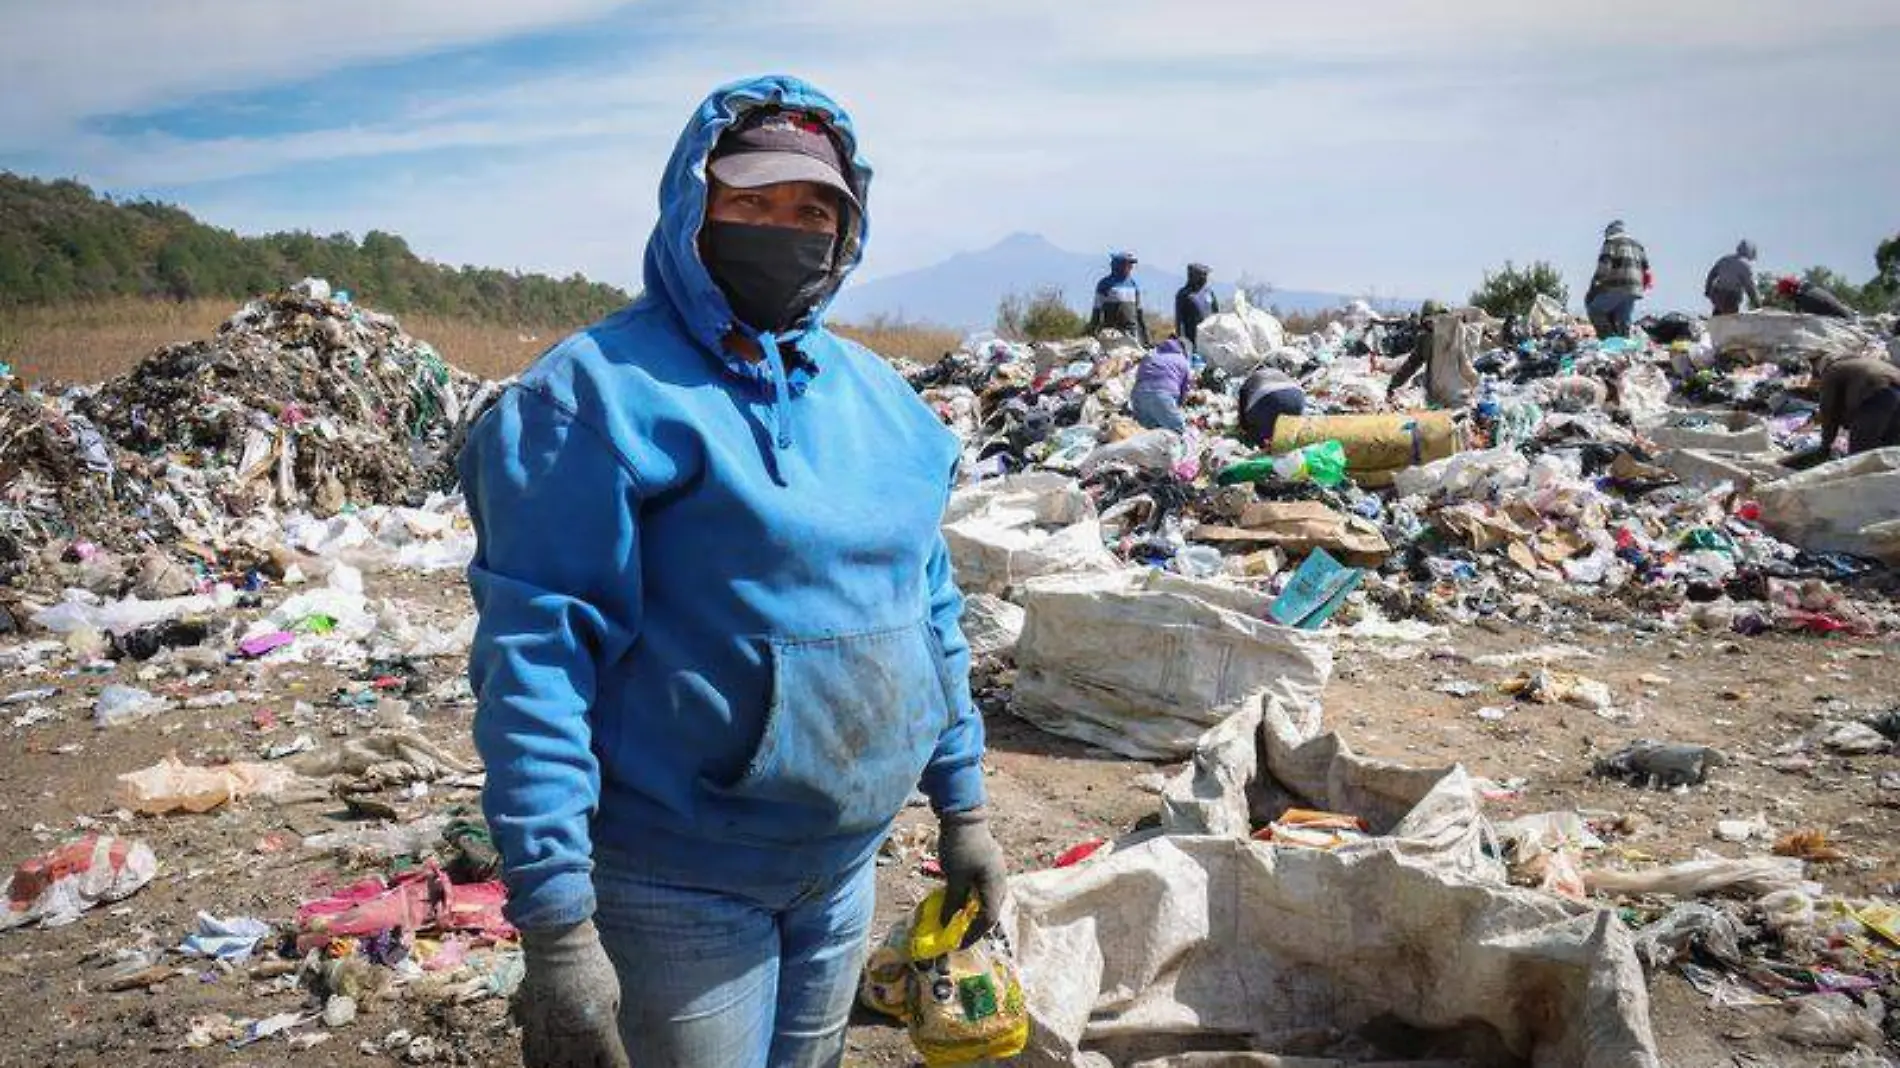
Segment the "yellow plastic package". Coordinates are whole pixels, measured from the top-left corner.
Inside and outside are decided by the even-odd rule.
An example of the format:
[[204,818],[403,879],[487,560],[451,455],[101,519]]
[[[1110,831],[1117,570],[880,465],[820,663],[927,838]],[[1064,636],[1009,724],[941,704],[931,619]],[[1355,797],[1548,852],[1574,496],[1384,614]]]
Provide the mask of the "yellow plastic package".
[[883,944],[872,951],[861,982],[860,1000],[866,1007],[906,1023],[914,1045],[929,1068],[941,1068],[1020,1054],[1028,1041],[1029,1023],[1019,976],[1002,935],[995,931],[968,948],[959,948],[979,910],[975,897],[946,925],[939,921],[945,892],[939,888],[918,905],[911,918],[894,926]]

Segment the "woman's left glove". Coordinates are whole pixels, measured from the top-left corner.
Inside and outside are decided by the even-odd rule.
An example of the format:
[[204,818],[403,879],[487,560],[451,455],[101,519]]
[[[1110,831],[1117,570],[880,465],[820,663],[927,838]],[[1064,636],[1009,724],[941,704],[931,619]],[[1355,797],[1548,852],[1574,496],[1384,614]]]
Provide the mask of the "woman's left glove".
[[942,921],[946,923],[964,906],[973,890],[980,900],[980,911],[966,939],[968,945],[989,932],[1009,896],[1005,857],[989,828],[986,812],[980,807],[963,812],[940,816],[939,860],[947,885]]

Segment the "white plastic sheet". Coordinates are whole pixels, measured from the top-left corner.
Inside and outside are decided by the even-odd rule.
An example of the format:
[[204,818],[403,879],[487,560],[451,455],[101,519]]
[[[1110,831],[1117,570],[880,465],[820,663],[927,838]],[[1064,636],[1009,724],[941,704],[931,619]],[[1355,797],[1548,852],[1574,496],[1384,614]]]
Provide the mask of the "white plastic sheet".
[[1812,551],[1842,552],[1874,558],[1890,565],[1900,565],[1900,447],[1890,447],[1838,460],[1758,488],[1763,525],[1783,540]]
[[1660,414],[1645,433],[1657,447],[1665,449],[1686,449],[1741,453],[1768,452],[1776,447],[1771,433],[1764,419],[1745,412],[1726,413],[1718,416],[1708,412],[1668,411]]
[[1798,363],[1857,354],[1873,345],[1872,336],[1845,321],[1828,317],[1767,310],[1715,317],[1710,320],[1711,341],[1717,351],[1735,357],[1743,357],[1754,363]]
[[[1029,1047],[1016,1063],[1032,1067],[1103,1068],[1114,1065],[1274,1064],[1226,1051],[1406,1063],[1427,1045],[1415,1028],[1455,1039],[1462,1063],[1521,1063],[1543,1068],[1657,1068],[1644,980],[1628,934],[1614,913],[1534,892],[1452,880],[1392,847],[1336,852],[1284,848],[1227,837],[1156,836],[1077,866],[1014,879],[1014,939],[1033,1025]],[[1234,1060],[1197,1060],[1221,1051]]]
[[1432,864],[1440,872],[1479,882],[1503,883],[1506,870],[1486,852],[1486,828],[1474,782],[1462,767],[1419,768],[1359,756],[1338,733],[1320,733],[1320,716],[1315,706],[1299,707],[1270,695],[1205,734],[1198,743],[1190,766],[1164,786],[1161,826],[1166,833],[1244,838],[1291,807],[1346,813],[1363,818],[1377,839],[1344,850],[1385,849]]
[[976,594],[966,598],[961,626],[973,656],[991,656],[1013,651],[1021,635],[1026,614],[1021,607],[990,594]]
[[1140,759],[1172,759],[1190,754],[1202,732],[1271,693],[1299,709],[1316,703],[1331,671],[1330,643],[1320,635],[1279,626],[1263,619],[1265,602],[1255,593],[1233,586],[1147,572],[1125,571],[1114,574],[1053,577],[1030,583],[1024,591],[1025,625],[1017,649],[1018,674],[1011,711],[1046,730]]
[[123,634],[153,624],[227,608],[235,603],[236,595],[230,587],[221,585],[213,595],[197,595],[157,600],[140,600],[136,598],[106,602],[83,590],[73,589],[66,591],[67,600],[36,613],[30,618],[33,623],[55,633],[64,634],[87,628],[103,632]]
[[1183,454],[1183,436],[1167,429],[1158,428],[1147,430],[1120,441],[1100,445],[1081,461],[1077,469],[1082,477],[1087,478],[1103,466],[1114,463],[1122,463],[1153,472],[1167,471]]
[[1421,466],[1399,470],[1394,475],[1394,488],[1401,497],[1420,495],[1449,499],[1490,498],[1500,491],[1525,485],[1530,476],[1530,465],[1521,452],[1510,447],[1462,453]]
[[1032,472],[978,485],[955,493],[946,510],[944,532],[958,584],[966,594],[981,593],[1000,594],[1035,577],[1066,572],[1106,572],[1122,566],[1105,547],[1092,502],[1072,478],[1049,472]]
[[1237,292],[1234,297],[1233,310],[1208,317],[1196,330],[1195,349],[1211,365],[1233,375],[1246,374],[1258,366],[1269,354],[1285,345],[1285,329],[1273,315],[1251,306],[1244,293]]
[[1639,426],[1646,425],[1660,419],[1668,410],[1667,401],[1672,388],[1662,369],[1650,364],[1639,364],[1624,371],[1618,378],[1619,407]]

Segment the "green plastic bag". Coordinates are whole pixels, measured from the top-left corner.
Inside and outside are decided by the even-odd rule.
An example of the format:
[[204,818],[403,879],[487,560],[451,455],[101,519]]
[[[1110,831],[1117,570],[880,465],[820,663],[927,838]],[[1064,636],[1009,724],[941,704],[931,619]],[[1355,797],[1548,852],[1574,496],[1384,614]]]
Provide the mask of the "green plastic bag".
[[1309,481],[1328,488],[1340,485],[1346,480],[1347,460],[1343,444],[1335,439],[1301,447],[1280,457],[1274,463],[1275,472],[1283,479],[1294,482]]
[[1276,457],[1258,456],[1230,465],[1217,473],[1216,482],[1222,486],[1256,482],[1273,477],[1292,482],[1310,481],[1328,488],[1337,486],[1346,480],[1347,460],[1343,444],[1335,439],[1308,445]]

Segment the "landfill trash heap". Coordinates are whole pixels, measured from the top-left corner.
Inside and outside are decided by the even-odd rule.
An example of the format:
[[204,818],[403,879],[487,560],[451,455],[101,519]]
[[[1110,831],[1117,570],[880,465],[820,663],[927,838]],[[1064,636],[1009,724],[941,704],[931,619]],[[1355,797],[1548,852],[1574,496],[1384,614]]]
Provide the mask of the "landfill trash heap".
[[130,373],[95,386],[34,389],[15,379],[0,382],[0,490],[0,581],[68,565],[88,565],[95,583],[66,581],[65,585],[105,585],[122,557],[156,552],[186,567],[194,579],[143,596],[180,595],[215,571],[233,579],[268,563],[263,552],[243,552],[245,524],[298,512],[324,518],[367,505],[414,505],[454,484],[453,457],[468,424],[496,387],[448,365],[427,343],[407,335],[393,317],[357,306],[316,278],[244,306],[207,339],[164,347],[140,362]]
[[[1243,326],[1202,327],[1183,433],[1141,427],[1128,414],[1142,348],[1121,334],[1026,345],[980,334],[932,365],[903,364],[906,379],[964,441],[964,496],[1029,477],[1066,477],[1087,495],[1102,544],[1118,561],[1279,591],[1293,562],[1317,549],[1368,572],[1340,619],[1382,626],[1502,621],[1546,625],[1568,620],[1656,629],[1885,633],[1900,624],[1900,449],[1876,450],[1799,473],[1780,462],[1819,442],[1816,373],[1834,359],[1899,351],[1890,317],[1847,326],[1772,311],[1723,317],[1710,323],[1678,314],[1646,321],[1634,338],[1602,338],[1546,300],[1530,317],[1499,323],[1470,308],[1438,319],[1434,332],[1459,338],[1474,381],[1467,404],[1427,411],[1417,384],[1388,397],[1388,380],[1421,328],[1419,318],[1380,321],[1361,306],[1312,335],[1291,338],[1267,313],[1242,307]],[[1304,387],[1304,417],[1282,417],[1266,448],[1240,440],[1237,393],[1247,374],[1268,365]],[[1077,537],[1079,515],[1023,515],[1014,538]]]

